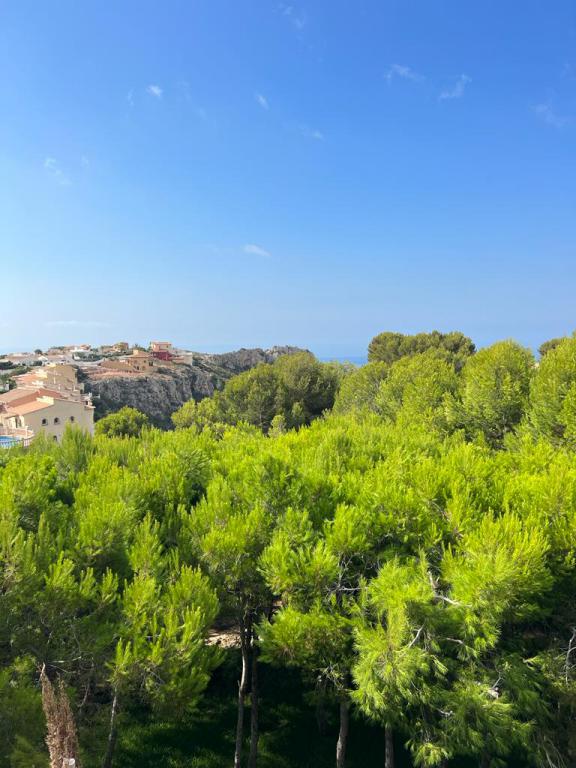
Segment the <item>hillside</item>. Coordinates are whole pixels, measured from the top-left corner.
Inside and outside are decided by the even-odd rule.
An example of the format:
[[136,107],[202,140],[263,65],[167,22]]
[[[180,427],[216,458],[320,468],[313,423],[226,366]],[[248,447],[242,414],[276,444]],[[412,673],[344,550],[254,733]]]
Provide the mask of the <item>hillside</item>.
[[93,394],[97,419],[126,405],[134,407],[146,414],[154,425],[161,427],[171,426],[170,415],[190,399],[200,400],[211,395],[233,376],[263,363],[271,363],[282,355],[300,352],[299,348],[287,346],[276,346],[269,349],[241,349],[233,352],[221,354],[193,353],[191,364],[181,364],[164,367],[150,373],[135,373],[129,374],[97,368],[81,369],[79,378],[83,381],[86,391]]

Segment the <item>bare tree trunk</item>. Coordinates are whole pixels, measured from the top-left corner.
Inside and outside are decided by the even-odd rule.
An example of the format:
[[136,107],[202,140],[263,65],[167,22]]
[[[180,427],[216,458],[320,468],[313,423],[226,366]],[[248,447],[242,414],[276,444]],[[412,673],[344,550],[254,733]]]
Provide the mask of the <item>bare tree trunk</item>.
[[387,725],[385,727],[385,768],[394,768],[395,761],[394,752],[393,730],[391,726]]
[[242,666],[241,676],[239,684],[235,751],[234,762],[234,768],[241,768],[242,748],[244,729],[245,700],[248,687],[249,663],[249,654],[251,635],[251,622],[249,618],[243,617],[240,623],[240,634],[241,644]]
[[251,731],[249,760],[248,764],[249,768],[256,768],[257,764],[259,733],[259,695],[258,672],[258,659],[259,651],[253,637],[252,644],[251,686]]
[[42,702],[45,715],[47,728],[46,741],[50,756],[50,768],[63,768],[63,766],[74,766],[81,768],[78,756],[78,743],[75,723],[67,694],[62,679],[58,680],[58,687],[54,688],[43,665],[40,675],[40,679],[42,691]]
[[337,768],[344,768],[345,765],[347,744],[349,728],[349,721],[350,707],[348,699],[342,699],[340,703],[340,722],[339,733],[336,750],[336,764]]
[[118,706],[119,702],[117,689],[114,689],[114,694],[112,704],[106,752],[102,764],[102,768],[112,768],[114,754],[117,738],[117,722]]

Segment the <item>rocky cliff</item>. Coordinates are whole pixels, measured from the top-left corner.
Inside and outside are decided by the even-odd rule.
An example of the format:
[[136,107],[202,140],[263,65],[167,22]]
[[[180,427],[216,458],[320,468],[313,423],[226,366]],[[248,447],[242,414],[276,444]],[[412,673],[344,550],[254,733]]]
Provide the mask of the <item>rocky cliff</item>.
[[138,374],[127,374],[96,368],[84,369],[79,372],[79,378],[84,382],[85,392],[92,392],[97,419],[124,406],[131,406],[145,413],[157,427],[171,427],[170,415],[189,399],[198,400],[211,395],[217,389],[221,389],[228,379],[261,363],[270,363],[282,355],[304,351],[294,347],[274,347],[268,350],[258,349],[245,349],[223,354],[192,353],[190,363],[174,365],[158,368],[152,373]]

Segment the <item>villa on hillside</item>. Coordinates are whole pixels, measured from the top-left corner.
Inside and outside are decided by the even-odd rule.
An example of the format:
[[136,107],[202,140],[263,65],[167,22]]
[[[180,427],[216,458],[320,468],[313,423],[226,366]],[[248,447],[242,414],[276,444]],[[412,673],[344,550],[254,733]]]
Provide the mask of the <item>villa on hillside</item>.
[[154,356],[150,353],[140,349],[133,349],[132,354],[116,358],[105,359],[100,363],[100,367],[107,370],[116,371],[127,373],[141,373],[150,372],[154,367],[156,363]]
[[157,359],[169,362],[173,360],[176,355],[171,342],[151,341],[150,346],[151,354]]
[[162,342],[154,341],[150,343],[150,351],[146,351],[138,348],[134,348],[131,354],[102,360],[99,367],[105,370],[115,371],[128,374],[137,374],[150,372],[159,367],[170,367],[170,365],[176,358],[176,352],[170,342]]
[[130,347],[127,342],[117,342],[111,345],[102,345],[96,350],[102,355],[107,355],[124,354],[128,353]]
[[75,368],[67,365],[49,365],[15,378],[17,387],[0,395],[0,447],[10,447],[17,444],[27,445],[34,436],[42,433],[59,442],[63,435],[67,425],[74,425],[93,434],[94,426],[94,409],[89,395],[84,395],[82,385],[77,382]]

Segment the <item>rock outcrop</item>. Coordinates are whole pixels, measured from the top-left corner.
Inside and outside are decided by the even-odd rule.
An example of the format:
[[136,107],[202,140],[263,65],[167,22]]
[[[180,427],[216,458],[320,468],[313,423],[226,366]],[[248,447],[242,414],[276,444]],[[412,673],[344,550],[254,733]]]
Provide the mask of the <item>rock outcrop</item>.
[[171,426],[171,414],[190,399],[198,400],[212,395],[215,390],[222,388],[228,379],[261,363],[271,363],[281,355],[298,353],[304,351],[295,347],[274,347],[268,350],[258,349],[245,349],[223,354],[192,353],[190,363],[160,367],[149,373],[129,374],[97,368],[84,368],[79,373],[79,378],[84,382],[85,392],[92,392],[97,419],[124,406],[131,406],[146,414],[154,425],[165,428]]

